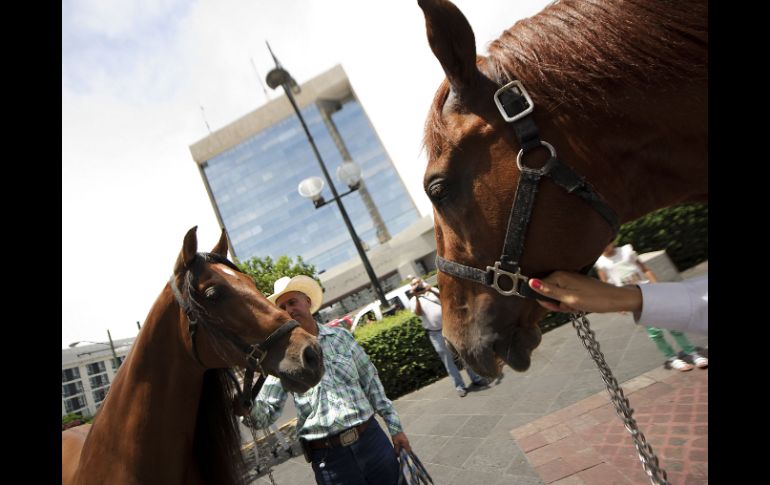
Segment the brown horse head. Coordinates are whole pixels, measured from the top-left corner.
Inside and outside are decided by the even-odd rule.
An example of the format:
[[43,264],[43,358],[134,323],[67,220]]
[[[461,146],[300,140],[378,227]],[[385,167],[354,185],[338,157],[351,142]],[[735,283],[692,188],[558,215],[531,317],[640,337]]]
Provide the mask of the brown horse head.
[[[180,320],[183,333],[189,337],[184,341],[190,355],[207,368],[247,367],[248,347],[263,343],[275,332],[292,319],[289,315],[272,304],[258,291],[253,280],[225,258],[229,247],[224,229],[218,243],[209,254],[197,253],[196,227],[187,232],[174,269],[173,281],[180,290],[182,300],[181,305],[188,308],[186,317]],[[321,348],[315,338],[297,325],[283,335],[277,335],[272,338],[261,365],[264,370],[280,378],[285,389],[294,392],[304,392],[319,382],[323,372]]]
[[[707,35],[705,2],[685,2],[683,6],[648,2],[577,2],[566,0],[551,5],[537,16],[516,24],[491,45],[489,57],[476,56],[474,34],[464,15],[449,0],[417,0],[425,15],[429,44],[448,77],[438,89],[426,123],[425,142],[428,158],[423,187],[433,203],[437,254],[444,259],[482,270],[500,260],[507,232],[520,232],[524,247],[518,264],[523,276],[542,277],[557,269],[576,271],[591,265],[615,234],[613,226],[592,204],[544,176],[537,184],[528,224],[509,228],[517,187],[523,175],[516,159],[524,147],[494,101],[495,92],[511,81],[520,79],[535,106],[531,116],[540,138],[555,148],[551,154],[545,145],[526,151],[522,165],[539,171],[554,155],[582,179],[621,223],[672,203],[702,199],[707,192],[707,113],[706,99]],[[534,300],[502,295],[490,287],[441,271],[438,279],[442,292],[444,335],[474,369],[488,376],[497,374],[496,356],[520,372],[529,368],[531,353],[542,339],[537,324],[545,312]]]

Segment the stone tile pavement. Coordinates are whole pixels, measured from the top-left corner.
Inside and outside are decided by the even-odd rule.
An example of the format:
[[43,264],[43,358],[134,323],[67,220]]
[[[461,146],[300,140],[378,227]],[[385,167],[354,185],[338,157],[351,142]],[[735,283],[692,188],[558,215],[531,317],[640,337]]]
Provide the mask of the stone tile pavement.
[[[598,370],[569,324],[544,334],[541,345],[534,351],[531,368],[523,374],[506,368],[502,379],[485,389],[471,391],[464,399],[457,396],[448,377],[393,401],[412,445],[437,485],[468,484],[556,484],[560,485],[648,483],[629,436],[613,409]],[[708,370],[696,369],[685,373],[663,369],[663,358],[642,327],[635,326],[630,316],[619,314],[592,314],[589,318],[605,358],[635,410],[634,416],[667,472],[672,484],[699,484],[708,482]],[[274,481],[280,485],[315,484],[310,466],[300,455],[273,467]],[[690,340],[697,346],[708,348],[708,336],[690,333]],[[708,272],[708,267],[706,262],[684,273],[685,278]],[[267,477],[262,476],[251,483],[269,484]]]

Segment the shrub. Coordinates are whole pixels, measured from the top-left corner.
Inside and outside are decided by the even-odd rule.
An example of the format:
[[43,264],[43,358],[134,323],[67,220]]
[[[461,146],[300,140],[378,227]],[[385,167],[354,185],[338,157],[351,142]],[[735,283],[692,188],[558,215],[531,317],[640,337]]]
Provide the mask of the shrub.
[[664,249],[679,271],[684,271],[708,259],[708,204],[684,204],[658,210],[621,226],[617,239],[617,245],[632,244],[637,253],[642,253]]
[[62,431],[74,427],[84,424],[92,422],[94,418],[89,418],[87,419],[78,414],[70,413],[62,417]]
[[444,367],[428,338],[418,316],[408,310],[404,310],[379,322],[373,323],[355,330],[354,335],[377,369],[379,376],[388,397],[393,400],[448,375]]

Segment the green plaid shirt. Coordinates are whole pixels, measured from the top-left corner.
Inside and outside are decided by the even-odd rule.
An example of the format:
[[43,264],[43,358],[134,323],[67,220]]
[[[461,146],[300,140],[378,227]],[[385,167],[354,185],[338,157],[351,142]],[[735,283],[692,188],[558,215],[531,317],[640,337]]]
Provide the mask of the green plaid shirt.
[[[385,394],[376,369],[369,358],[350,333],[344,329],[318,325],[318,339],[322,349],[325,372],[320,382],[305,393],[292,393],[298,417],[298,435],[310,440],[323,438],[367,421],[376,412],[384,418],[390,434],[394,435],[402,431],[400,420],[391,402]],[[278,419],[288,395],[282,387],[278,378],[269,375],[251,410],[251,416],[258,427],[266,428]]]

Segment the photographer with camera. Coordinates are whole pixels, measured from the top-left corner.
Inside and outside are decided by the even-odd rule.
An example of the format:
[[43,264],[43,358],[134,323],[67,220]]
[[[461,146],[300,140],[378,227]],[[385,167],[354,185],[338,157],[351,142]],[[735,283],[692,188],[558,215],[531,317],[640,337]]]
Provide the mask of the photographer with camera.
[[[467,389],[460,373],[455,364],[451,354],[447,348],[442,333],[442,318],[440,296],[438,289],[434,288],[423,280],[419,278],[413,278],[411,282],[410,308],[420,319],[433,346],[453,381],[457,394],[463,398],[467,393]],[[469,367],[464,366],[472,382],[471,386],[482,387],[489,385],[487,380],[473,372]]]

